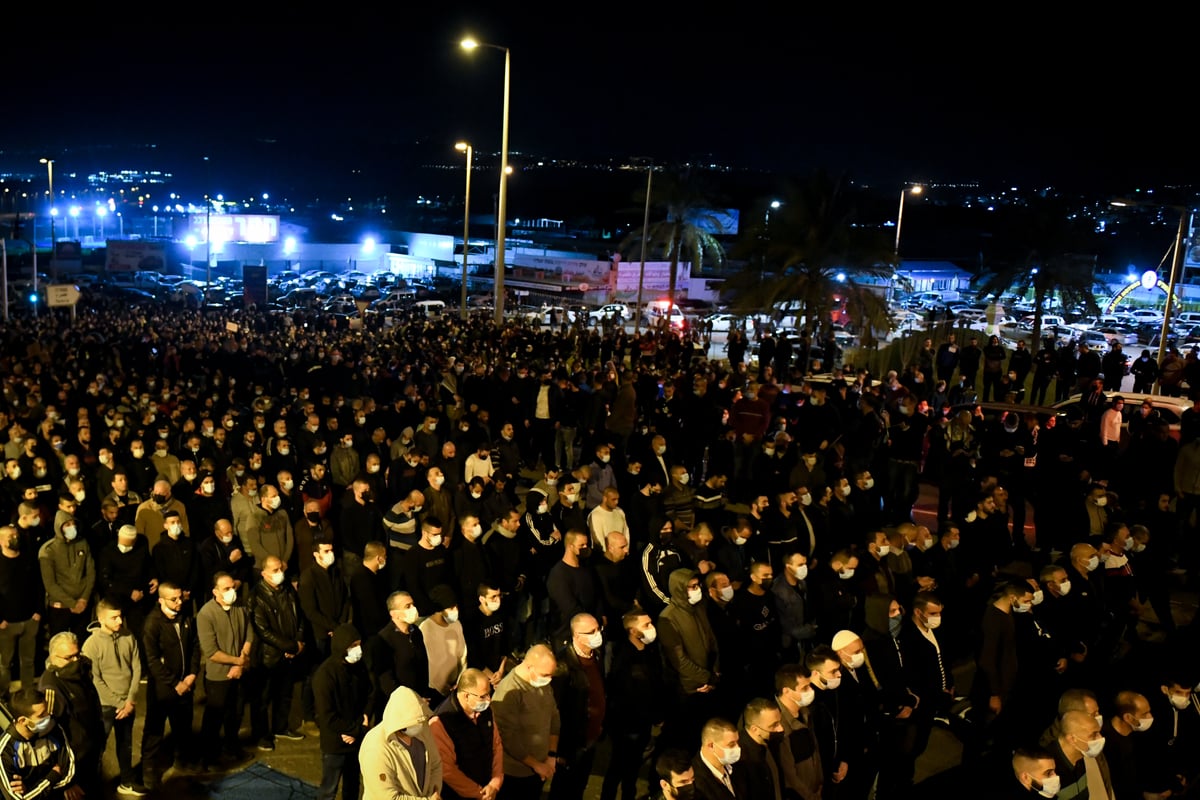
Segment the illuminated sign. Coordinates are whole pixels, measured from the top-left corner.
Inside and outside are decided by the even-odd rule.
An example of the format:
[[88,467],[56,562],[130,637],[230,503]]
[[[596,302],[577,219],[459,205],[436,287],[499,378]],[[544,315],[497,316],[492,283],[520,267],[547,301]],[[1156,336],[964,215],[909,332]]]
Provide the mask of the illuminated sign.
[[279,215],[222,214],[216,215],[193,214],[191,227],[200,241],[207,241],[206,230],[206,223],[212,226],[212,242],[262,244],[278,242],[279,236]]
[[[1152,288],[1155,286],[1166,294],[1170,291],[1168,284],[1157,277],[1155,273],[1151,271],[1147,271],[1140,279],[1132,282],[1121,290],[1118,294],[1114,296],[1105,309],[1105,314],[1112,314],[1117,306],[1121,304],[1130,293],[1136,290],[1144,288]],[[1154,276],[1155,282],[1148,286],[1144,285],[1148,279],[1147,276]],[[1173,299],[1173,303],[1178,304],[1181,302],[1177,294]]]

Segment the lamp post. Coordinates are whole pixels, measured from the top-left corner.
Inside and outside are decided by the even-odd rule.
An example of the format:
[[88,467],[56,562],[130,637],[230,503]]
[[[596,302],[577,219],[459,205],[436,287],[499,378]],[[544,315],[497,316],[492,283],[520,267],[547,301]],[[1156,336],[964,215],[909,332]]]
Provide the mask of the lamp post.
[[461,319],[465,322],[468,318],[468,293],[467,289],[468,265],[469,221],[470,187],[473,156],[473,148],[468,142],[457,142],[454,149],[466,154],[466,170],[464,208],[464,230],[463,235],[461,307]]
[[[1137,206],[1150,206],[1173,209],[1180,213],[1169,277],[1157,358],[1160,369],[1166,352],[1166,342],[1169,330],[1176,283],[1183,263],[1183,241],[1192,209],[1188,206],[1151,203],[1141,201],[1120,199],[1111,201],[1112,205],[1120,207]],[[1154,394],[1161,394],[1162,388],[1160,381],[1155,383]]]
[[107,213],[107,209],[102,206],[96,206],[95,214],[99,219],[99,230],[100,232],[99,237],[102,242],[104,239],[104,232],[105,220]]
[[900,196],[896,227],[896,233],[894,249],[894,255],[898,266],[899,260],[899,250],[902,221],[906,195],[910,193],[914,195],[920,195],[923,191],[923,186],[918,184],[906,189],[902,189]]
[[55,216],[53,212],[55,200],[53,184],[53,169],[54,159],[42,158],[38,162],[46,165],[48,178],[48,186],[50,197],[50,204],[51,212],[50,216],[51,230],[51,253],[50,260],[52,273],[56,273],[55,245]]
[[639,333],[642,314],[643,291],[650,207],[652,176],[654,168],[651,164],[647,170],[647,183],[641,249],[641,260],[639,274],[637,304],[634,310],[635,328],[635,336]]
[[509,99],[510,91],[511,57],[509,48],[491,44],[481,43],[469,37],[461,41],[462,48],[468,51],[483,47],[504,51],[505,61],[502,118],[501,158],[497,210],[497,234],[495,258],[495,322],[502,325],[504,308],[505,230],[505,218],[507,206],[506,194],[508,166]]

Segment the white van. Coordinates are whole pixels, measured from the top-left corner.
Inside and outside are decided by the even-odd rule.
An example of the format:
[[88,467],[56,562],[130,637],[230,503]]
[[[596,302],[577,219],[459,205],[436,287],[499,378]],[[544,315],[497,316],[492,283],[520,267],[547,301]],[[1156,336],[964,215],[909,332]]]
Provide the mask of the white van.
[[415,303],[414,308],[426,317],[430,319],[440,319],[445,312],[446,303],[441,300],[423,300]]

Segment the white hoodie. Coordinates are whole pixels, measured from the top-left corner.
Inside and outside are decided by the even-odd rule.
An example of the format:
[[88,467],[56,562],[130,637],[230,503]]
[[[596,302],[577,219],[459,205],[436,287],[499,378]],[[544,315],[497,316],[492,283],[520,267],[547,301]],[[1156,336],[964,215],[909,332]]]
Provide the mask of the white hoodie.
[[[392,692],[384,712],[382,721],[365,734],[359,753],[359,761],[364,792],[363,800],[427,800],[440,792],[442,785],[442,764],[440,755],[428,724],[432,713],[417,694],[407,687],[400,686]],[[399,739],[397,734],[414,725],[420,725],[420,731],[415,738],[423,744],[426,752],[426,760],[423,781],[418,785],[414,766],[408,749]]]

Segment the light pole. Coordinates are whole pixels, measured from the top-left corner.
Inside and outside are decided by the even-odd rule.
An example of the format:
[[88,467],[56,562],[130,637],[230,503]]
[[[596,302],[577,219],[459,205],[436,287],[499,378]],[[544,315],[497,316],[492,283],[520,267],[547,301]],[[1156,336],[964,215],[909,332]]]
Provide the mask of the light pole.
[[906,189],[902,189],[900,196],[896,227],[896,233],[894,249],[894,255],[898,266],[899,263],[899,251],[902,221],[906,195],[910,193],[915,196],[920,195],[923,191],[923,186],[918,184]]
[[495,258],[495,321],[498,325],[503,323],[504,302],[505,236],[506,194],[508,166],[508,144],[511,56],[509,48],[491,44],[481,43],[470,37],[462,39],[461,46],[468,51],[483,47],[504,51],[505,63],[503,97],[501,155],[497,212],[497,224],[498,228]]
[[454,149],[466,154],[466,171],[464,209],[463,255],[461,301],[461,319],[465,322],[468,318],[467,306],[468,298],[467,286],[468,270],[469,217],[470,189],[473,154],[473,147],[468,142],[457,142]]
[[100,240],[104,241],[104,230],[105,220],[107,213],[107,209],[102,206],[97,206],[95,212],[99,219]]
[[50,204],[51,212],[50,216],[51,230],[51,253],[50,260],[52,272],[56,274],[55,240],[55,218],[54,211],[55,197],[53,185],[53,169],[54,159],[42,158],[38,162],[46,165],[48,177],[48,186],[50,197]]
[[634,310],[635,328],[635,335],[639,334],[642,313],[643,289],[648,233],[653,165],[650,165],[647,170],[647,183],[641,249],[641,260],[639,274],[637,304]]
[[[1160,369],[1165,355],[1167,337],[1169,332],[1172,309],[1176,284],[1183,262],[1183,241],[1192,209],[1187,206],[1151,203],[1141,201],[1120,199],[1111,201],[1112,205],[1122,207],[1142,205],[1173,209],[1181,214],[1177,230],[1165,304],[1157,358]],[[1161,394],[1162,388],[1161,381],[1155,383],[1154,394]]]

